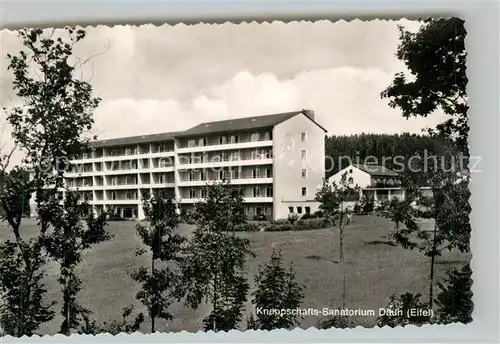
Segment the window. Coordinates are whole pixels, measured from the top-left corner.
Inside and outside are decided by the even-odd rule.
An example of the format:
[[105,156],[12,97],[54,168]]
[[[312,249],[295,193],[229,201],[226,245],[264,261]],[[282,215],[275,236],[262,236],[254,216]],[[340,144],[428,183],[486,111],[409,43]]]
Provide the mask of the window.
[[303,168],[305,169],[302,169],[302,177],[303,179],[307,178],[307,169]]
[[247,215],[254,215],[254,208],[252,207],[247,207]]
[[236,135],[231,135],[230,139],[230,143],[238,143],[239,141],[238,136]]
[[165,183],[166,177],[165,179],[165,175],[161,174],[159,176],[159,182],[160,184]]
[[273,187],[267,187],[266,190],[266,197],[273,197]]
[[196,189],[192,188],[190,190],[190,198],[196,198]]
[[201,163],[205,163],[208,162],[208,154],[207,152],[203,152],[201,158]]
[[260,207],[256,207],[256,215],[261,215],[262,213],[262,208]]
[[111,185],[117,185],[117,178],[115,177],[114,176],[111,180]]
[[206,188],[202,188],[201,191],[201,198],[206,198],[207,194],[207,192]]
[[298,214],[302,214],[302,207],[298,206],[297,208],[297,212]]
[[307,133],[303,132],[301,134],[301,140],[302,142],[306,142],[307,140]]
[[251,136],[251,141],[254,142],[259,141],[260,137],[260,134],[258,133],[252,133]]
[[352,174],[353,173],[353,169],[349,169],[349,173]]
[[288,207],[289,213],[292,214],[293,214],[293,207]]
[[307,159],[307,152],[304,148],[302,151],[301,149],[301,159]]
[[233,169],[229,172],[231,172],[230,177],[231,175],[231,179],[239,179],[239,170],[237,169]]
[[114,192],[112,192],[111,196],[112,200],[116,200],[116,193]]
[[227,142],[227,138],[226,136],[222,136],[220,137],[219,138],[219,144],[226,144]]
[[253,197],[260,197],[261,195],[260,188],[258,187],[254,187],[253,190]]
[[188,139],[188,146],[189,148],[197,146],[196,145],[196,143],[194,139],[190,139],[189,141]]
[[206,146],[207,144],[207,139],[205,138],[200,138],[199,141],[199,146]]
[[264,135],[264,140],[271,140],[271,133],[269,132],[265,132]]
[[272,178],[272,170],[271,168],[267,168],[266,171],[266,178]]
[[305,212],[306,214],[310,214],[311,212],[311,211],[310,207],[306,206],[305,208]]
[[272,215],[272,208],[270,207],[265,207],[265,215],[269,215],[268,216]]
[[302,196],[307,196],[307,188],[306,187],[302,187]]
[[260,172],[259,174],[260,170],[256,168],[252,170],[252,178],[260,178]]

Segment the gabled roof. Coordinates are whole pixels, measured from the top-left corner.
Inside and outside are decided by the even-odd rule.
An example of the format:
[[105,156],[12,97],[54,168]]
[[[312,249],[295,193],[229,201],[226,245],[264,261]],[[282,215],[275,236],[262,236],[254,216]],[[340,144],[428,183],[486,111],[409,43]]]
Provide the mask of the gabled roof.
[[90,141],[89,146],[94,148],[101,147],[121,146],[134,145],[142,143],[165,141],[173,140],[174,136],[177,132],[170,132],[166,133],[162,133],[137,136],[127,137],[108,139],[104,140]]
[[274,114],[268,115],[229,119],[221,121],[205,122],[184,131],[172,132],[138,136],[117,138],[104,140],[92,141],[89,146],[94,148],[99,147],[122,146],[144,143],[173,140],[176,137],[182,137],[204,135],[213,133],[232,132],[243,130],[249,130],[261,128],[271,128],[299,114],[303,114],[327,133],[327,130],[314,121],[314,116],[310,110],[302,110],[291,112]]
[[371,164],[354,164],[351,166],[353,166],[373,176],[395,177],[399,175],[395,172],[385,167],[386,166]]
[[268,128],[273,127],[299,114],[304,114],[317,125],[326,132],[326,130],[317,123],[308,114],[308,110],[303,110],[291,112],[274,114],[268,115],[237,118],[221,121],[205,122],[180,133],[175,135],[177,137],[181,137],[203,135],[214,133],[233,132],[243,130],[249,130],[261,128]]

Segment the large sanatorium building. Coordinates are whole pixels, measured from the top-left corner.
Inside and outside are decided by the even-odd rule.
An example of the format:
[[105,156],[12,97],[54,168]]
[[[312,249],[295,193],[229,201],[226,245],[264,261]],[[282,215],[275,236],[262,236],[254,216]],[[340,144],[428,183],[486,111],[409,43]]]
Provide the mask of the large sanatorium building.
[[[227,180],[243,189],[246,216],[263,215],[270,219],[285,218],[291,213],[302,214],[316,212],[319,204],[314,201],[316,189],[322,184],[325,173],[325,140],[326,130],[315,121],[313,110],[292,112],[203,123],[184,131],[104,140],[91,142],[91,151],[72,161],[72,170],[66,173],[67,187],[78,190],[91,206],[94,213],[112,212],[122,217],[140,219],[144,218],[140,197],[145,193],[150,195],[157,194],[175,197],[180,209],[189,212],[195,203],[204,199],[206,182]],[[32,204],[32,213],[36,210]]]

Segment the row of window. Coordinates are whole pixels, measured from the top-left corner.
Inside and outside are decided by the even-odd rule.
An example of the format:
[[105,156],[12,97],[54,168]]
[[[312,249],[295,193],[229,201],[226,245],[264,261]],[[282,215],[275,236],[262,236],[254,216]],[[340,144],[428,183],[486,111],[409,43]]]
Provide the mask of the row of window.
[[[259,188],[261,187],[253,187],[252,190],[252,197],[273,197],[273,187]],[[205,198],[206,196],[206,192],[207,192],[206,188],[190,188],[189,191],[189,198],[200,198],[198,197]]]
[[[297,206],[296,208],[296,212],[294,212],[294,207],[289,207],[289,213],[292,214],[296,213],[298,214],[302,214],[303,212],[303,207],[301,206]],[[308,206],[306,206],[305,205],[304,210],[306,214],[310,214],[311,212],[311,208]]]
[[[108,152],[108,156],[137,155],[139,151],[137,147],[128,147],[126,148],[111,148]],[[224,135],[219,137],[219,144],[232,144],[239,143],[240,141],[239,135],[235,134],[230,135]],[[154,153],[169,152],[173,150],[173,145],[167,143],[154,144],[151,150]],[[252,142],[256,142],[261,140],[272,140],[272,132],[258,133],[251,133],[250,140]],[[190,148],[192,147],[207,146],[208,142],[207,138],[200,138],[198,139],[189,139],[186,146]],[[100,157],[102,153],[100,154],[92,154],[92,152],[84,152],[81,157],[84,159],[95,157]],[[307,132],[301,132],[301,142],[307,142]],[[145,154],[149,153],[149,148],[144,149],[142,146],[141,153]]]

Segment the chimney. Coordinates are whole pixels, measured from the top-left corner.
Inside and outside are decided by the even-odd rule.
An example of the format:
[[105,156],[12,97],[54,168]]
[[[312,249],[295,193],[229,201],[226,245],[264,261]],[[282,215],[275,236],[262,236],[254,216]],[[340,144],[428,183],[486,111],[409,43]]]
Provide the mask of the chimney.
[[314,121],[314,111],[312,110],[303,109],[302,112],[302,113],[308,117],[312,120]]

